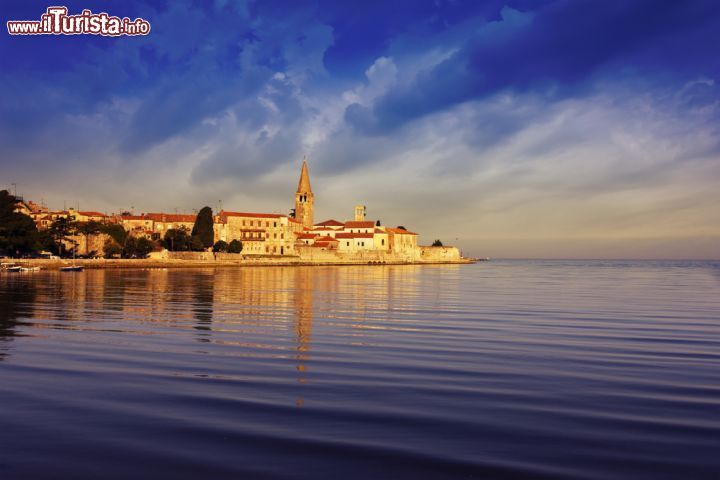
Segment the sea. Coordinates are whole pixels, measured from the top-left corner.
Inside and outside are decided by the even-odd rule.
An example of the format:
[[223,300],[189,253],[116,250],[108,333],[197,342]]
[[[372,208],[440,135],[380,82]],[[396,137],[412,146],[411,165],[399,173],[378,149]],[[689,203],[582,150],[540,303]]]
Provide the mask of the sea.
[[495,260],[471,265],[280,267],[98,270],[0,274],[0,479],[508,479],[720,479],[720,261]]

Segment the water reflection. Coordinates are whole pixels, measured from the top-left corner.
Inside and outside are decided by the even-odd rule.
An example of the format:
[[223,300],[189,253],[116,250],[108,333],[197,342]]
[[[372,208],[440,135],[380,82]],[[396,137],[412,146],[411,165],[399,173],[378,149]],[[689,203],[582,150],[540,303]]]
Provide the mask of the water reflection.
[[10,348],[9,343],[17,334],[16,328],[23,320],[33,316],[34,305],[36,297],[36,289],[31,277],[19,274],[4,274],[0,281],[1,288],[0,293],[0,362],[8,355]]
[[418,267],[276,267],[272,268],[89,270],[80,273],[40,272],[31,276],[6,276],[0,280],[2,294],[0,336],[4,340],[17,335],[17,318],[25,317],[30,327],[50,331],[79,331],[107,334],[94,340],[113,343],[113,335],[157,335],[200,342],[210,347],[224,347],[223,354],[291,360],[298,384],[308,384],[312,358],[314,330],[320,325],[354,345],[365,346],[372,331],[404,328],[397,314],[410,317],[415,299],[420,295],[433,301],[452,284],[457,272],[456,265],[441,269],[443,285],[432,285],[432,291],[422,291]]
[[194,272],[190,277],[190,284],[192,287],[192,307],[193,315],[196,320],[194,328],[199,331],[197,340],[203,342],[210,342],[210,334],[213,317],[214,291],[214,277],[211,272],[204,272]]

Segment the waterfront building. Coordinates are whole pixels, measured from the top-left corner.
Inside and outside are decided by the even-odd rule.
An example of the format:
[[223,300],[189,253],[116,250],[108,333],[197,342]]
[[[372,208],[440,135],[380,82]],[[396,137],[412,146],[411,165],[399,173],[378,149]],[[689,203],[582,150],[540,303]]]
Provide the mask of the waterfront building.
[[221,211],[214,219],[215,241],[224,241],[229,243],[233,240],[240,240],[243,244],[242,254],[253,255],[295,255],[295,248],[296,234],[302,232],[303,228],[302,224],[294,219],[282,214]]

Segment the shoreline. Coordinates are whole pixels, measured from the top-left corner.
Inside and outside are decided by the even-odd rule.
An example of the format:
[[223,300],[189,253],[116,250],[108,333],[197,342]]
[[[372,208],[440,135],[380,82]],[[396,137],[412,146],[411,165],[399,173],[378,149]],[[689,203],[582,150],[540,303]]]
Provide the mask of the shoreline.
[[21,266],[39,267],[43,270],[57,270],[61,267],[72,265],[82,266],[86,269],[156,268],[197,268],[220,267],[224,268],[239,267],[296,266],[335,266],[358,265],[372,266],[389,265],[425,265],[456,264],[460,265],[477,263],[474,259],[467,259],[436,261],[376,261],[372,260],[318,261],[305,261],[295,257],[294,259],[278,258],[248,258],[236,260],[197,260],[175,259],[68,259],[59,260],[39,259],[3,259],[3,263],[11,263]]

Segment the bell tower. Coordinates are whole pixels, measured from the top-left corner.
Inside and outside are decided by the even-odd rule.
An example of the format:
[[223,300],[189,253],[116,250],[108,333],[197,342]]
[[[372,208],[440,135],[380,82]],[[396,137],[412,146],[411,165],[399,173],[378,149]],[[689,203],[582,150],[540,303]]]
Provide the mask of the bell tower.
[[355,221],[365,221],[366,209],[367,208],[363,205],[356,205],[355,208]]
[[295,218],[307,227],[313,227],[313,216],[314,196],[311,189],[307,163],[304,157],[302,166],[301,173],[295,198]]

